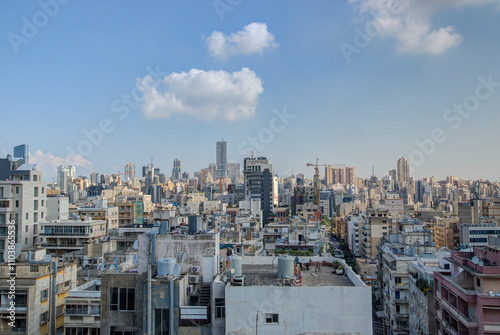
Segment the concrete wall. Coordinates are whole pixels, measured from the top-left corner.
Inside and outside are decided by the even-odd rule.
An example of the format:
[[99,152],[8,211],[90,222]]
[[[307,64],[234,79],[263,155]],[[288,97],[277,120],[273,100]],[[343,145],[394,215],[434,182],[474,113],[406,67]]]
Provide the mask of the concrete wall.
[[[280,287],[276,286],[262,287],[228,287],[226,289],[226,334],[255,334],[257,329],[259,335],[319,333],[324,334],[353,334],[372,335],[371,289],[368,287]],[[279,313],[279,324],[266,324],[265,313]]]

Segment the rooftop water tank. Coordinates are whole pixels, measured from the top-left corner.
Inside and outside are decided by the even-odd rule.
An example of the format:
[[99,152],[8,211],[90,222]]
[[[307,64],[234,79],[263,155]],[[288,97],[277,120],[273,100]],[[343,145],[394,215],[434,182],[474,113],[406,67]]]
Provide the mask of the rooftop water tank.
[[232,265],[230,270],[231,272],[231,269],[234,269],[234,272],[229,274],[230,277],[232,278],[237,277],[241,277],[242,275],[242,261],[240,256],[236,255],[232,255],[228,257],[231,262]]
[[158,260],[157,265],[157,275],[160,276],[175,275],[174,270],[176,263],[176,259],[174,258],[163,258]]
[[288,256],[283,256],[278,258],[278,278],[281,278],[289,276],[294,276],[294,260],[292,257]]

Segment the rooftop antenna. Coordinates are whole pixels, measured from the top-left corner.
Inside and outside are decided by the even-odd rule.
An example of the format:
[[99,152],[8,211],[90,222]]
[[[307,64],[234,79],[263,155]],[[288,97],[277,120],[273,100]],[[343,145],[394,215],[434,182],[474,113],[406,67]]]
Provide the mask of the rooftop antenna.
[[372,176],[375,176],[374,170],[374,166],[372,166]]

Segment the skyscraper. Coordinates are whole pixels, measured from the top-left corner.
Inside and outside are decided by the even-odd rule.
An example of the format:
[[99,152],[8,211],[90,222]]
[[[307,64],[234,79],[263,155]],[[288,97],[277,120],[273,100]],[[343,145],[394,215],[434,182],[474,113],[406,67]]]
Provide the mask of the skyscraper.
[[23,159],[25,164],[27,164],[29,163],[28,158],[29,153],[28,144],[23,144],[14,147],[13,157],[15,158],[19,158]]
[[75,167],[70,165],[68,166],[60,165],[62,166],[58,166],[57,171],[57,184],[59,187],[61,193],[67,193],[68,191],[68,187],[70,183],[75,177],[76,172]]
[[173,163],[172,176],[172,180],[177,180],[181,179],[181,161],[177,159],[174,159]]
[[125,170],[124,181],[127,182],[134,179],[135,177],[135,165],[132,163],[127,163],[125,166]]
[[244,163],[245,193],[248,200],[253,199],[257,199],[261,200],[261,206],[262,206],[264,222],[265,223],[273,205],[274,197],[273,176],[274,174],[272,165],[266,157],[259,157],[257,158],[245,158]]
[[403,156],[398,160],[397,165],[397,180],[398,182],[403,183],[407,182],[410,178],[410,165],[407,159]]
[[348,184],[350,185],[355,183],[355,168],[350,166],[345,168],[346,184]]
[[99,173],[98,173],[94,171],[90,175],[90,181],[92,185],[98,185],[100,182],[100,178]]
[[218,141],[216,144],[216,169],[217,167],[216,176],[218,178],[226,178],[228,175],[227,153],[227,142],[223,141]]

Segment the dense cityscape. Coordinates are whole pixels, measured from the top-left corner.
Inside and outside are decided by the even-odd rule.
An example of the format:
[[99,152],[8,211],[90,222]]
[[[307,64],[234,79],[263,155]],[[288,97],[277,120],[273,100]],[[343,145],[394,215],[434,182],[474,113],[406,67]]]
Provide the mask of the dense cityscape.
[[280,177],[273,169],[272,158],[250,155],[240,162],[227,162],[227,142],[222,140],[215,143],[214,162],[192,176],[183,171],[182,162],[174,158],[171,172],[165,173],[151,163],[144,165],[138,174],[133,163],[126,163],[122,173],[79,176],[74,166],[58,166],[56,183],[43,182],[43,172],[29,162],[29,145],[19,145],[5,158],[0,159],[0,221],[3,231],[0,245],[2,305],[0,331],[36,334],[250,334],[298,334],[302,333],[345,334],[470,334],[497,330],[500,304],[500,184],[482,180],[470,181],[451,176],[443,180],[412,178],[409,161],[402,156],[384,177],[356,178],[355,167],[324,163],[322,159],[304,164],[304,171],[314,171],[313,179],[304,178],[304,173]]

